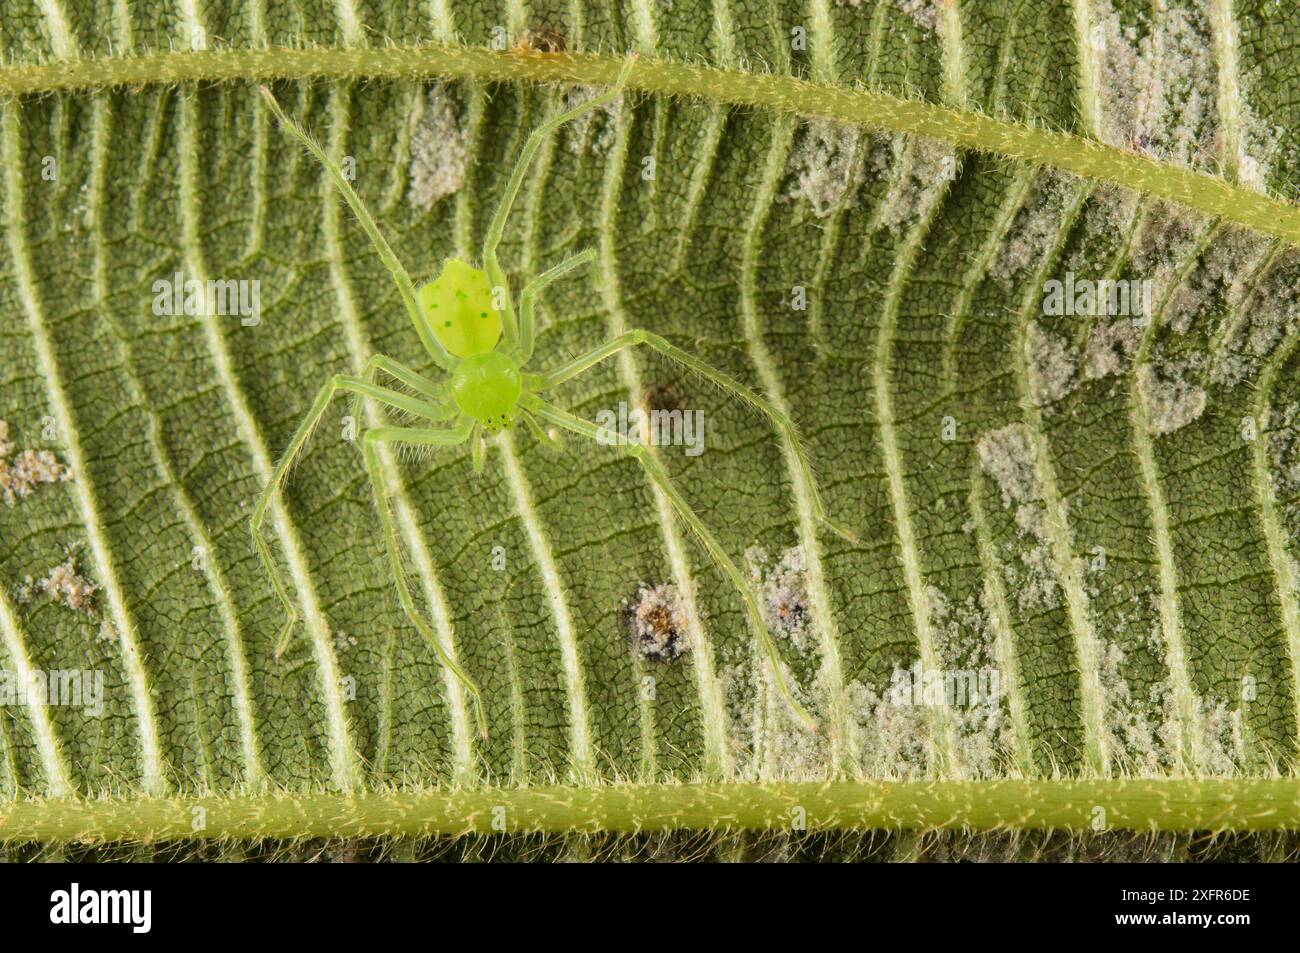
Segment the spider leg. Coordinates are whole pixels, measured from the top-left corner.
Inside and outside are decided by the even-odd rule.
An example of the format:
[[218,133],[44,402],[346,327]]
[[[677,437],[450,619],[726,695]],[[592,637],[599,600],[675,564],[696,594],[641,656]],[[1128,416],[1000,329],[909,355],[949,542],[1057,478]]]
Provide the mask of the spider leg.
[[553,450],[563,450],[563,441],[547,433],[539,424],[533,415],[520,407],[517,411],[519,417],[523,419],[528,428],[541,443]]
[[831,530],[853,544],[858,544],[858,536],[845,524],[829,517],[822,499],[807,455],[793,423],[788,416],[767,399],[696,357],[678,348],[659,335],[643,330],[632,330],[619,335],[551,372],[529,377],[528,382],[533,391],[544,391],[568,380],[626,348],[644,344],[674,361],[685,366],[762,413],[789,443],[809,490],[815,515]]
[[520,365],[524,365],[531,359],[534,347],[535,335],[535,299],[543,289],[569,272],[595,260],[597,252],[593,249],[588,249],[578,254],[566,259],[527,283],[520,295],[520,334],[517,352],[513,355]]
[[[456,411],[453,405],[448,402],[445,391],[414,370],[384,355],[374,354],[369,357],[359,376],[363,380],[369,383],[375,383],[378,372],[382,371],[438,404],[445,405],[443,416],[427,418],[433,420],[444,420],[455,416]],[[356,393],[351,403],[349,413],[354,421],[359,421],[360,406],[364,395]]]
[[[635,55],[626,61],[614,85],[603,94],[568,111],[543,122],[528,137],[513,170],[501,200],[494,213],[485,237],[482,253],[484,268],[494,288],[508,289],[508,285],[497,257],[497,249],[503,234],[506,220],[521,188],[525,174],[540,148],[550,134],[561,125],[584,114],[607,105],[620,95],[635,59]],[[503,307],[504,342],[507,350],[515,350],[519,331],[511,302],[506,293]]]
[[477,475],[481,475],[484,469],[486,457],[486,442],[482,427],[476,423],[473,427],[471,438],[471,451],[472,465]]
[[336,162],[327,155],[317,142],[296,123],[286,115],[268,88],[261,85],[260,90],[272,111],[287,132],[302,143],[315,159],[323,166],[332,182],[349,205],[382,261],[393,277],[411,320],[424,345],[435,362],[444,369],[451,369],[457,362],[436,338],[418,302],[415,289],[409,275],[379,230],[376,223]]
[[398,592],[400,603],[406,615],[441,661],[470,695],[475,708],[480,736],[486,739],[488,734],[486,718],[480,690],[474,681],[451,656],[427,621],[420,615],[408,585],[403,564],[396,522],[391,506],[378,451],[379,444],[408,445],[430,447],[447,447],[461,444],[470,438],[474,425],[470,418],[462,418],[450,429],[437,429],[378,427],[367,430],[363,436],[363,454],[382,528],[387,553]]
[[[665,494],[681,517],[698,536],[709,554],[732,583],[740,596],[751,625],[772,665],[776,684],[781,695],[797,717],[812,731],[817,731],[817,722],[793,696],[784,677],[782,660],[769,632],[753,593],[735,564],[712,532],[698,516],[678,490],[658,458],[642,444],[615,444],[615,449],[638,460],[651,478]],[[565,429],[608,445],[608,437],[598,425],[577,417],[530,394],[523,401],[527,407],[539,416]]]
[[412,412],[431,419],[443,419],[443,408],[414,397],[371,384],[358,378],[344,375],[333,375],[319,391],[311,408],[298,427],[286,451],[277,464],[270,480],[259,496],[250,521],[250,527],[253,543],[286,614],[286,620],[277,638],[275,654],[278,658],[287,646],[298,613],[272,557],[269,545],[263,534],[263,525],[269,505],[280,489],[290,469],[323,416],[333,397],[342,390],[373,398],[387,405]]

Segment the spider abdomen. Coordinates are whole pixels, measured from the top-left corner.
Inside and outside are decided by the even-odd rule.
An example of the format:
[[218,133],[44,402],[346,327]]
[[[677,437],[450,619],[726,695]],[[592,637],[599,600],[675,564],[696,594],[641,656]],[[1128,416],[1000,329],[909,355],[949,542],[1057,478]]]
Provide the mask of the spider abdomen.
[[518,365],[507,355],[497,350],[464,358],[451,374],[451,392],[453,399],[462,412],[480,422],[486,431],[495,432],[509,427],[514,421],[516,406],[522,392],[522,380]]
[[448,259],[437,278],[421,287],[418,293],[419,304],[437,339],[450,354],[459,357],[488,353],[495,348],[502,335],[502,320],[491,283],[485,271],[457,259]]

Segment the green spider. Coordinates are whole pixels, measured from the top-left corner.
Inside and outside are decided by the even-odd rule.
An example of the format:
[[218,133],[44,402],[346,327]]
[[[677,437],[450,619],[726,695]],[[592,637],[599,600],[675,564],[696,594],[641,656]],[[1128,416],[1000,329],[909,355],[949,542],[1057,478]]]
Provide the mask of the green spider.
[[[387,356],[372,355],[359,376],[333,375],[320,391],[261,495],[251,518],[252,541],[288,617],[277,640],[276,657],[286,648],[298,614],[262,532],[267,509],[283,485],[284,478],[337,393],[351,392],[353,420],[364,397],[443,427],[370,427],[361,434],[362,451],[401,605],[414,626],[474,700],[480,734],[486,735],[486,719],[479,689],[471,677],[448,655],[416,607],[404,573],[396,525],[379,462],[378,446],[449,447],[471,442],[473,467],[481,474],[485,459],[485,433],[496,433],[521,420],[543,443],[557,445],[536,419],[599,442],[603,429],[545,401],[539,396],[625,349],[643,344],[685,366],[762,413],[787,439],[810,490],[816,516],[830,528],[855,544],[856,536],[827,516],[804,451],[790,419],[770,401],[647,330],[630,330],[548,372],[528,374],[522,370],[534,353],[536,296],[549,284],[596,258],[590,249],[566,259],[527,283],[520,294],[518,321],[496,250],[528,166],[547,136],[564,123],[611,102],[620,94],[634,60],[629,59],[610,91],[545,122],[530,134],[486,233],[480,268],[454,258],[446,261],[438,278],[417,289],[337,164],[283,111],[266,86],[260,90],[282,126],[318,160],[351,208],[396,283],[412,323],[431,359],[449,375],[441,384]],[[639,461],[738,591],[748,618],[773,666],[778,691],[803,723],[815,732],[816,722],[791,693],[782,674],[782,664],[750,586],[713,534],[681,495],[656,455],[643,445],[620,443],[613,448]],[[379,386],[375,381],[380,370],[408,389]]]

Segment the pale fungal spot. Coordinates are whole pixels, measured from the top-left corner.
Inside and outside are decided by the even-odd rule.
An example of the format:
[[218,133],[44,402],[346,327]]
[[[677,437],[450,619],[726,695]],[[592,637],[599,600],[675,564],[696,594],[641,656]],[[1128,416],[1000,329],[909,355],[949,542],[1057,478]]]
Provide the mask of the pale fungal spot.
[[1153,313],[1173,290],[1172,284],[1206,230],[1212,225],[1204,216],[1176,203],[1159,202],[1150,211],[1145,222],[1137,234],[1132,251],[1132,267],[1137,275],[1152,282],[1153,288],[1151,299]]
[[1122,318],[1108,323],[1098,324],[1092,328],[1083,353],[1083,376],[1089,380],[1095,380],[1124,372],[1141,342],[1142,332],[1131,318]]
[[358,644],[357,639],[343,631],[334,632],[334,642],[338,651],[342,652]]
[[[1167,754],[1179,743],[1178,728],[1172,709],[1173,698],[1167,682],[1159,683],[1151,688],[1151,705],[1145,706],[1136,698],[1121,669],[1126,656],[1119,644],[1091,637],[1096,647],[1095,655],[1099,661],[1099,679],[1105,700],[1105,728],[1110,742],[1109,746],[1125,771],[1145,776],[1157,776],[1163,772]],[[1164,711],[1164,722],[1153,724],[1148,712]]]
[[804,125],[800,141],[791,154],[789,165],[794,182],[786,193],[786,198],[808,202],[815,217],[822,218],[853,205],[857,190],[864,180],[865,174],[861,158],[868,144],[855,126],[814,119]]
[[1211,379],[1214,384],[1238,384],[1254,373],[1260,364],[1295,325],[1300,309],[1300,274],[1296,268],[1298,257],[1294,251],[1286,250],[1273,263],[1268,274],[1259,277],[1259,285],[1250,292],[1242,288],[1243,277],[1236,276],[1229,290],[1227,325],[1224,329],[1219,346],[1213,356]]
[[1027,425],[1012,424],[998,430],[987,432],[980,437],[977,447],[981,468],[990,476],[1001,491],[1003,506],[1008,507],[1015,503],[1036,501],[1039,495],[1039,484],[1034,465],[1034,452]]
[[[776,685],[775,672],[770,658],[755,656],[753,647],[745,647],[747,662],[730,662],[720,666],[719,674],[736,738],[747,739],[752,760],[741,776],[748,780],[824,780],[830,761],[829,740],[825,733],[813,733],[797,720]],[[819,702],[827,696],[827,689],[819,676],[809,688],[800,686],[788,666],[783,666],[784,679],[795,699],[815,714],[820,710]]]
[[1270,238],[1257,234],[1246,228],[1232,227],[1220,235],[1203,256],[1202,267],[1198,269],[1196,276],[1205,294],[1220,294],[1229,308],[1234,311],[1243,305],[1258,268],[1264,263],[1274,244]]
[[[569,122],[563,129],[563,135],[569,151],[577,155],[602,155],[608,152],[616,140],[618,127],[624,108],[624,97],[621,93],[617,98],[595,110],[584,114]],[[605,90],[597,87],[577,86],[566,92],[563,106],[564,112],[576,109],[604,94]]]
[[[735,737],[746,740],[752,762],[742,773],[749,780],[812,780],[824,778],[831,762],[830,742],[826,733],[812,733],[795,716],[778,688],[773,662],[752,642],[724,648],[719,675]],[[743,553],[763,618],[773,638],[786,641],[802,657],[812,645],[812,628],[806,590],[806,560],[801,545],[784,550],[774,561],[763,548],[752,546]],[[818,718],[828,709],[832,691],[823,668],[805,685],[788,666],[781,662],[784,679],[793,697]]]
[[70,609],[92,617],[97,615],[96,595],[102,587],[82,576],[79,570],[75,548],[70,548],[64,562],[52,568],[38,584],[39,589],[54,600]]
[[1098,264],[1096,253],[1098,244],[1111,242],[1129,234],[1134,226],[1142,193],[1110,183],[1098,183],[1081,213],[1078,228],[1081,238],[1068,252],[1062,270],[1091,278],[1102,278],[1106,275],[1095,274]]
[[96,637],[98,641],[109,643],[119,640],[119,634],[111,619],[105,617],[100,620],[100,625]]
[[770,563],[768,554],[759,547],[751,547],[744,554],[764,618],[770,630],[777,636],[788,638],[799,654],[808,650],[811,634],[809,623],[811,612],[808,602],[806,553],[800,544],[783,551],[779,559]]
[[982,435],[976,445],[981,468],[1000,489],[1004,509],[1013,508],[1019,536],[1029,544],[1020,551],[1016,563],[1005,563],[1002,568],[1008,591],[1015,593],[1019,606],[1025,610],[1048,609],[1059,605],[1061,593],[1059,570],[1052,552],[1048,531],[1046,506],[1041,499],[1041,489],[1036,468],[1036,454],[1027,425],[1017,423]]
[[[1292,402],[1280,411],[1274,409],[1270,410],[1267,422],[1270,455],[1272,464],[1269,470],[1278,500],[1295,499],[1300,488],[1300,404]],[[1283,510],[1287,517],[1283,525],[1293,527],[1300,526],[1300,500],[1283,505]],[[1298,533],[1292,532],[1290,537],[1295,538]]]
[[638,652],[646,658],[662,661],[672,661],[691,649],[687,610],[676,586],[665,583],[653,586],[640,585],[636,601],[630,608],[630,624],[632,641]]
[[1027,340],[1028,359],[1036,384],[1036,398],[1041,405],[1049,406],[1065,397],[1072,388],[1076,366],[1076,359],[1064,338],[1042,328],[1038,322],[1029,322]]
[[[1103,137],[1108,143],[1159,159],[1214,173],[1219,172],[1222,134],[1218,112],[1218,72],[1209,11],[1204,4],[1163,6],[1157,16],[1143,16],[1139,24],[1124,26],[1109,0],[1092,0],[1089,16],[1101,40],[1099,48],[1103,61],[1102,101]],[[1273,154],[1280,132],[1262,121],[1251,110],[1247,86],[1243,82],[1240,105],[1241,141],[1236,158],[1239,183],[1248,188],[1264,191],[1270,171],[1262,157]]]
[[1007,238],[989,269],[992,276],[1006,283],[1022,278],[1040,262],[1045,250],[1053,246],[1053,237],[1060,231],[1066,200],[1079,180],[1075,177],[1055,170],[1048,170],[1037,176],[1023,207],[1019,211]]
[[883,141],[887,148],[877,153],[873,162],[873,170],[877,176],[891,175],[890,189],[882,202],[879,218],[881,224],[894,232],[900,232],[926,212],[943,192],[942,186],[955,177],[957,160],[955,150],[950,144],[929,138],[899,134],[883,139],[876,137],[878,142]]
[[1232,708],[1224,701],[1213,703],[1198,698],[1197,724],[1195,728],[1200,732],[1202,740],[1202,753],[1199,767],[1200,773],[1218,776],[1228,776],[1240,773],[1243,759],[1239,753],[1243,750],[1242,739],[1244,728],[1241,708]]
[[1167,160],[1201,164],[1210,157],[1212,129],[1215,117],[1215,77],[1212,40],[1206,23],[1192,10],[1180,7],[1164,10],[1156,18],[1145,18],[1141,32],[1136,25],[1122,26],[1119,15],[1106,0],[1093,4],[1092,17],[1096,29],[1104,36],[1105,77],[1102,85],[1104,136],[1108,142]]
[[11,457],[15,447],[10,439],[9,426],[6,421],[0,420],[0,490],[7,505],[13,506],[18,499],[28,497],[38,485],[70,481],[75,478],[73,469],[60,463],[50,450],[23,449]]
[[1186,371],[1186,367],[1171,365],[1159,373],[1150,365],[1144,364],[1137,369],[1137,390],[1146,410],[1149,432],[1154,435],[1161,435],[1173,432],[1198,419],[1204,411],[1207,403],[1207,393],[1203,388],[1186,380],[1183,375]]
[[1004,575],[1008,590],[1014,592],[1019,607],[1024,611],[1052,610],[1060,605],[1062,593],[1059,567],[1053,554],[1048,533],[1046,507],[1041,504],[1026,504],[1018,507],[1015,514],[1018,529],[1022,538],[1028,541],[1028,545],[1019,554],[1019,565],[1009,564],[1004,567]]
[[977,598],[973,595],[956,604],[936,586],[931,584],[926,587],[926,601],[930,611],[930,621],[945,668],[945,676],[961,689],[962,697],[953,697],[946,713],[955,731],[957,768],[966,776],[995,777],[1005,768],[1011,746],[1010,727],[1006,706],[1002,702],[1007,690],[996,656],[996,632],[983,593]]
[[916,779],[925,776],[931,733],[931,710],[925,705],[896,705],[890,703],[888,686],[882,694],[858,682],[853,682],[846,688],[850,706],[863,730],[858,733],[864,741],[860,759],[863,770],[872,777],[894,780]]
[[[1169,675],[1148,686],[1144,695],[1136,693],[1122,673],[1127,654],[1119,643],[1096,639],[1095,644],[1099,667],[1099,678],[1106,701],[1105,728],[1120,771],[1142,777],[1158,777],[1166,774],[1177,761],[1179,751],[1184,749],[1187,734],[1199,738],[1199,763],[1188,766],[1199,775],[1228,775],[1238,771],[1236,739],[1242,730],[1241,712],[1222,701],[1213,702],[1197,696],[1189,725],[1181,720]],[[1163,639],[1159,625],[1153,625],[1146,640],[1148,649],[1154,652],[1163,651]]]
[[14,597],[16,604],[23,605],[31,601],[35,593],[36,587],[36,583],[34,579],[31,575],[26,575],[22,582],[14,587]]
[[925,31],[930,32],[937,30],[941,17],[940,0],[896,0],[897,6],[919,26]]
[[463,187],[469,159],[469,150],[466,135],[460,124],[446,83],[440,83],[430,88],[426,94],[411,142],[410,182],[407,200],[418,209],[427,210],[440,200],[459,191]]

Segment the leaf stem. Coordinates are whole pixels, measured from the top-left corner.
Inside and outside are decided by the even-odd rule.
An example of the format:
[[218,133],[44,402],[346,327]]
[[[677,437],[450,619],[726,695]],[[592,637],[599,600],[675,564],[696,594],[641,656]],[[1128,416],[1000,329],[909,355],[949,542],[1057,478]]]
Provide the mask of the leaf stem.
[[[1171,165],[1091,139],[862,88],[843,88],[791,77],[642,58],[635,63],[626,86],[659,95],[691,96],[721,103],[752,106],[939,139],[964,148],[1009,157],[1136,189],[1293,243],[1300,243],[1300,207],[1190,169]],[[556,82],[606,85],[615,82],[625,58],[608,55],[502,51],[438,44],[378,48],[273,48],[159,52],[125,56],[13,65],[0,68],[0,95],[29,95],[63,90],[185,82],[320,79],[416,79],[439,76],[498,81]]]
[[1162,780],[868,782],[650,785],[389,791],[356,795],[320,794],[239,797],[21,800],[0,808],[0,842],[81,842],[288,838],[319,836],[355,837],[550,832],[619,832],[726,827],[776,830],[887,829],[1268,830],[1300,828],[1300,779]]

